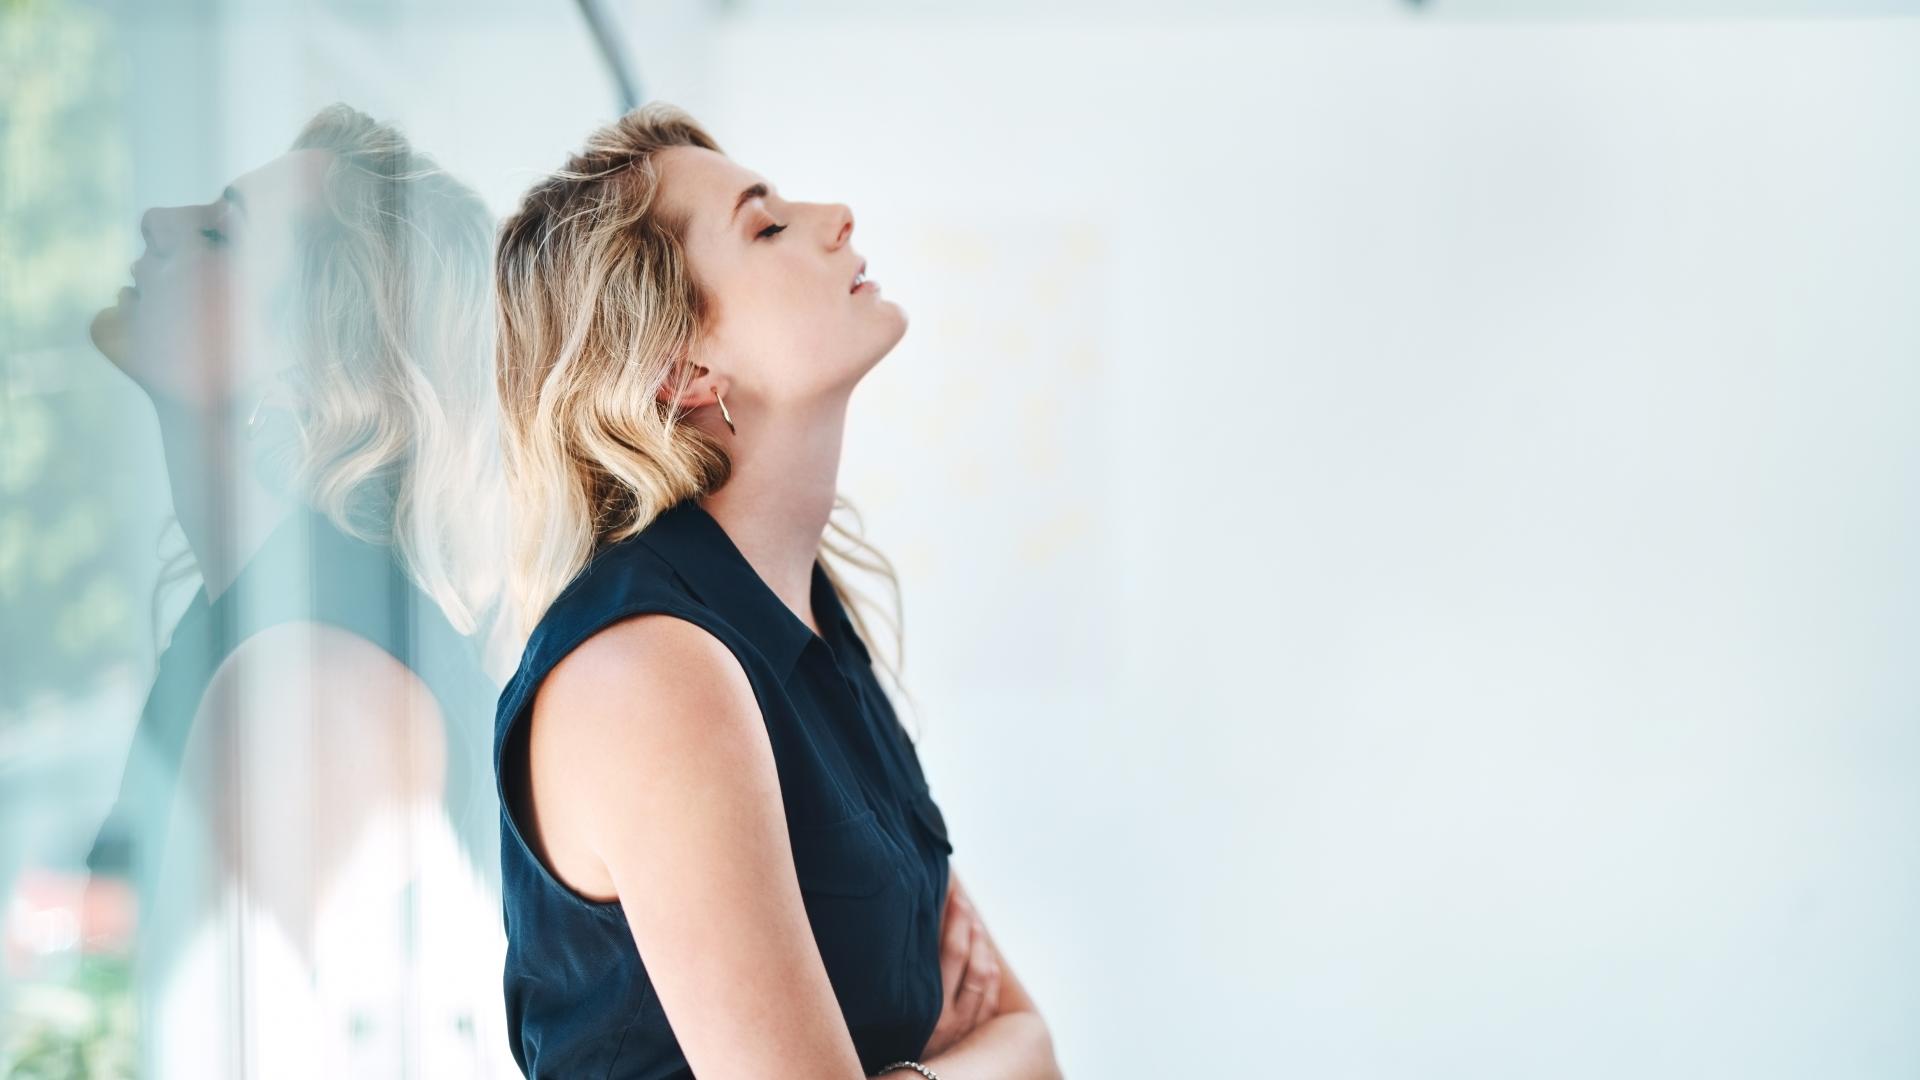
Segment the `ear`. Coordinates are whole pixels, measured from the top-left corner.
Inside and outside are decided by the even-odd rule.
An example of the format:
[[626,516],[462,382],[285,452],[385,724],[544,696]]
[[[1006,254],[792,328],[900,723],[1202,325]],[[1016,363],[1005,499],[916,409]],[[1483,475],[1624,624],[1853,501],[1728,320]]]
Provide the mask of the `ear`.
[[685,411],[713,404],[716,388],[723,395],[726,391],[725,379],[709,369],[682,357],[671,366],[668,378],[656,392],[656,400],[665,403],[675,403],[674,384],[686,367],[691,366],[693,373],[677,400],[679,407]]

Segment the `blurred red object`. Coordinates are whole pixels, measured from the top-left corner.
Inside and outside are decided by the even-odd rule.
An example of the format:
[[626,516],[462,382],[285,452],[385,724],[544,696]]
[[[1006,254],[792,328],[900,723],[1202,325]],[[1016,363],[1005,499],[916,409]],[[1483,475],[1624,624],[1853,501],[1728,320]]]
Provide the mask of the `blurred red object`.
[[63,869],[28,867],[16,877],[6,908],[6,956],[9,973],[19,978],[56,954],[71,952],[124,954],[130,950],[137,921],[137,899],[130,883],[122,878]]

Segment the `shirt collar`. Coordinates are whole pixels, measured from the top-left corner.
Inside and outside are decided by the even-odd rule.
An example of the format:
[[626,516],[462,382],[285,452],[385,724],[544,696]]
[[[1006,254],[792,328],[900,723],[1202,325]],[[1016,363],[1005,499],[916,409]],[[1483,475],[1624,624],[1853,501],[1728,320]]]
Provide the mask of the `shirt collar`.
[[[760,651],[782,681],[789,677],[806,646],[816,635],[768,586],[715,519],[694,497],[687,497],[656,516],[637,537],[675,569],[702,602],[715,609]],[[818,556],[812,564],[810,599],[823,633],[850,626]]]

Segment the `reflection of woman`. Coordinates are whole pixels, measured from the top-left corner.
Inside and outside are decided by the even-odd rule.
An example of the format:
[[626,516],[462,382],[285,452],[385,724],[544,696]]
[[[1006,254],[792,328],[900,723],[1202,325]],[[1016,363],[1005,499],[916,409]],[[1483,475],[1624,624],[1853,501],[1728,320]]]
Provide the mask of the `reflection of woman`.
[[518,672],[500,699],[494,746],[501,793],[508,1033],[516,1058],[530,1076],[654,1077],[919,1075],[1057,1077],[1046,1026],[949,872],[951,843],[916,756],[876,679],[863,622],[822,560],[850,391],[905,333],[905,314],[864,279],[846,206],[789,201],[730,160],[689,116],[657,102],[602,128],[564,169],[536,186],[502,227],[496,255],[507,472],[516,512],[515,590],[523,621],[535,621]]
[[[435,879],[497,894],[497,806],[491,794],[485,725],[495,693],[469,637],[485,620],[493,598],[479,567],[494,499],[497,416],[487,367],[491,225],[484,204],[390,129],[338,104],[311,119],[288,153],[242,176],[211,204],[150,209],[141,220],[147,250],[132,268],[136,284],[92,324],[96,345],[153,401],[159,420],[176,515],[203,582],[169,639],[137,728],[120,795],[88,860],[97,874],[129,857],[140,900],[144,1074],[224,1067],[231,1052],[248,1075],[366,1075],[391,1071],[405,1042],[427,1043],[427,1059],[473,1074],[471,1005],[420,987],[408,968],[423,933],[451,917],[437,908],[434,921],[409,928],[440,836],[450,874]],[[221,1015],[213,990],[242,994],[245,1020],[210,1032],[176,1023],[170,1001],[181,1013]],[[243,964],[240,987],[217,986],[223,964]],[[447,984],[470,982],[472,973],[426,972]],[[239,943],[222,942],[221,925],[239,926]],[[252,935],[255,916],[265,916],[272,931]],[[242,906],[223,918],[222,905],[237,894]]]

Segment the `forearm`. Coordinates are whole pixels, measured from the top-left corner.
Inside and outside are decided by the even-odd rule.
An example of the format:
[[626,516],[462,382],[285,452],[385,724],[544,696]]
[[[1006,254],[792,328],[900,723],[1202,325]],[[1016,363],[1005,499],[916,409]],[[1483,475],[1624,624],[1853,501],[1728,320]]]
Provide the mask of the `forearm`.
[[[1050,1033],[1039,1013],[1028,1010],[999,1013],[976,1027],[947,1050],[922,1062],[943,1080],[1062,1080],[1062,1072],[1055,1058]],[[898,1069],[883,1075],[889,1080],[918,1080],[920,1074],[910,1069]]]
[[1012,966],[989,935],[986,944],[1000,970],[1000,992],[997,1013],[1011,1013],[1023,1011],[1038,1012],[1037,1005],[1017,976]]

